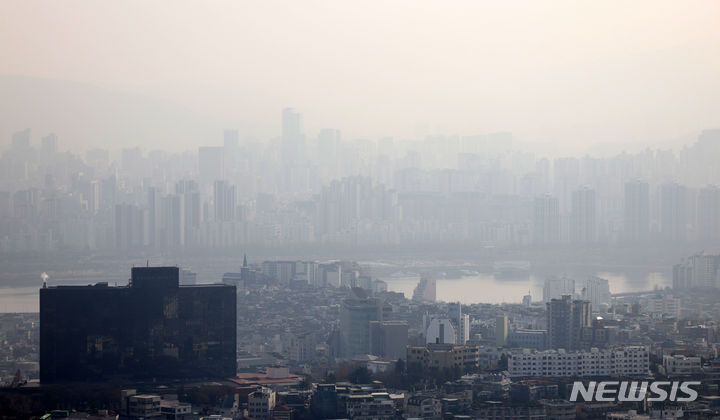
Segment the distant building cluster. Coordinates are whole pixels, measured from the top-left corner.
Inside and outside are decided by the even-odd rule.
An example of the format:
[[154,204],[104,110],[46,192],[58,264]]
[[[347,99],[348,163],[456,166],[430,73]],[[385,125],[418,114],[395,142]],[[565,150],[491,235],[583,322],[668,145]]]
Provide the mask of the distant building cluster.
[[677,153],[661,150],[603,158],[543,157],[513,150],[511,133],[458,137],[429,137],[421,141],[383,139],[377,142],[343,140],[338,130],[328,129],[309,139],[303,130],[302,117],[295,109],[283,110],[281,137],[263,142],[240,139],[237,130],[225,130],[222,146],[201,146],[197,151],[179,154],[130,148],[117,151],[94,149],[81,154],[61,151],[58,135],[45,135],[36,148],[29,129],[13,134],[11,147],[0,156],[0,251],[87,249],[122,251],[240,247],[250,245],[269,247],[304,244],[357,245],[476,242],[491,246],[544,246],[570,244],[668,242],[714,243],[720,236],[720,176],[712,159],[720,153],[720,130],[703,130],[695,144]]
[[678,290],[698,288],[702,289],[715,288],[720,287],[720,255],[709,255],[702,253],[687,258],[687,260],[679,264],[673,265],[673,288]]

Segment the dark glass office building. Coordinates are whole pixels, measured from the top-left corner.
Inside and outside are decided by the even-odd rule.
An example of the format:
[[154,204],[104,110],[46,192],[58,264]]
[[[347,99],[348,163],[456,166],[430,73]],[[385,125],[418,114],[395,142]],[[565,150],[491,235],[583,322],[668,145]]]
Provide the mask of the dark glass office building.
[[86,286],[59,286],[40,289],[40,380],[44,383],[109,380],[114,379],[132,381],[174,379],[191,379],[233,377],[236,373],[236,290],[234,286],[216,285],[180,286],[178,267],[133,268],[129,286],[111,287],[104,283]]

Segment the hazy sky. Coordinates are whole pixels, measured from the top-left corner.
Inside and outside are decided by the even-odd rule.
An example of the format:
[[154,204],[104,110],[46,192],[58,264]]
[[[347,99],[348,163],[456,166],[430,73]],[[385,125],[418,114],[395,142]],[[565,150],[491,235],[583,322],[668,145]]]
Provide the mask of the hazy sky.
[[419,126],[463,135],[508,129],[524,140],[555,141],[559,144],[664,140],[720,124],[720,1],[417,1],[223,1],[201,2],[167,1],[70,1],[44,2],[7,0],[0,3],[0,74],[78,81],[170,101],[219,118],[256,123],[277,134],[281,107],[292,106],[303,112],[308,135],[323,127],[338,127],[350,137],[413,136]]

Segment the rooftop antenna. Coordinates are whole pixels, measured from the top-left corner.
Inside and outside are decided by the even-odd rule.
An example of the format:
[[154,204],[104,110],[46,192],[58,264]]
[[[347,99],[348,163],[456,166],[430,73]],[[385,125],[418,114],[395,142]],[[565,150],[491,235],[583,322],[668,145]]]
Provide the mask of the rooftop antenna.
[[42,282],[43,282],[42,286],[43,288],[47,288],[47,281],[49,277],[47,273],[45,272],[44,271],[41,275]]
[[146,260],[146,267],[149,267],[149,260],[150,259]]

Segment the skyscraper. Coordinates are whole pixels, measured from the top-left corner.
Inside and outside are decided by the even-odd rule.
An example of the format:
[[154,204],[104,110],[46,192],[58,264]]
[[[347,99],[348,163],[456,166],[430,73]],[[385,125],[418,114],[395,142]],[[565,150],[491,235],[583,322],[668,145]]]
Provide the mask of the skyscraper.
[[345,357],[351,357],[370,353],[370,321],[382,321],[382,315],[380,303],[377,299],[368,297],[366,293],[361,289],[357,288],[353,288],[350,296],[343,301],[340,312],[341,354]]
[[462,306],[460,302],[448,303],[448,314],[456,326],[457,330],[456,344],[463,345],[470,339],[470,318],[468,314],[462,314]]
[[575,293],[575,280],[567,277],[550,277],[545,280],[543,290],[543,301],[547,303],[554,299],[560,299],[562,296],[567,295],[573,296]]
[[114,378],[123,379],[184,378],[189,379],[233,377],[236,372],[236,298],[235,287],[222,285],[179,286],[179,269],[175,267],[132,268],[132,277],[128,286],[112,287],[104,283],[87,286],[67,286],[45,287],[40,290],[40,380],[45,383],[106,380]]
[[562,348],[568,350],[574,350],[580,347],[580,336],[582,327],[591,327],[591,309],[589,301],[577,300],[573,301],[570,295],[566,295],[559,299],[553,299],[547,304],[548,347],[554,349]]
[[418,284],[414,290],[412,300],[418,302],[435,302],[436,296],[436,281],[434,277],[427,275],[423,275],[420,280]]
[[404,321],[370,321],[370,354],[376,355],[382,357],[387,360],[405,359],[408,342],[408,324]]
[[547,244],[558,243],[560,239],[560,216],[559,199],[548,194],[534,198],[533,226],[534,238],[534,242],[538,244]]
[[716,288],[720,286],[720,255],[710,255],[702,253],[690,257],[688,262],[692,269],[691,274],[692,272],[691,280],[688,287],[693,288]]
[[201,218],[201,198],[198,184],[193,180],[182,180],[176,183],[175,191],[176,195],[181,196],[184,207],[183,213],[184,225],[184,243],[187,245],[193,245],[197,244],[199,233]]
[[673,289],[677,290],[681,290],[690,289],[692,286],[692,266],[687,263],[683,263],[679,264],[675,264],[673,267]]
[[648,239],[650,219],[650,208],[649,187],[648,183],[640,181],[632,181],[625,183],[624,191],[624,236],[626,241],[644,241]]
[[237,205],[237,201],[236,186],[230,186],[228,182],[218,180],[214,182],[214,217],[216,221],[231,221],[235,219],[235,213]]
[[586,283],[582,291],[582,299],[589,301],[593,307],[597,308],[602,304],[610,304],[612,299],[609,286],[609,281],[605,279],[594,276],[590,276],[586,281]]
[[564,216],[568,213],[571,208],[571,193],[579,186],[580,180],[580,161],[576,158],[567,157],[565,158],[558,158],[553,161],[553,195],[559,198],[560,213]]
[[157,188],[153,187],[148,187],[147,192],[147,211],[146,242],[149,246],[154,247],[158,245],[158,237],[160,213],[160,194]]
[[41,139],[41,151],[44,155],[48,156],[57,153],[58,149],[58,137],[55,133],[51,133]]

